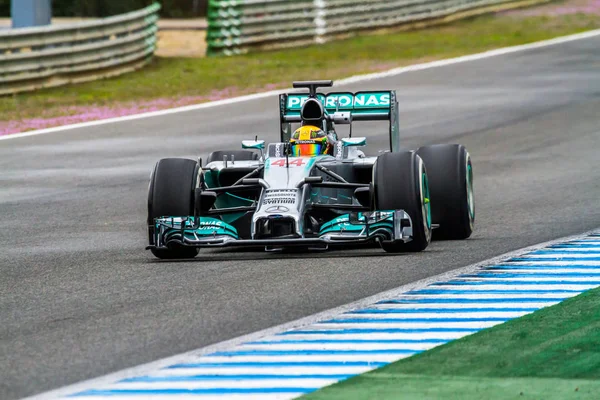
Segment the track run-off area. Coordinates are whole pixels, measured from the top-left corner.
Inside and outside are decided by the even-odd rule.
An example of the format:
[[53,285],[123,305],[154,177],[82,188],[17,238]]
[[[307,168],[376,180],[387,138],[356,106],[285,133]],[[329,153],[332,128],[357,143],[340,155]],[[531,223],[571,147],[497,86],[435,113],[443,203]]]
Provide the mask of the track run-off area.
[[[278,109],[276,95],[219,106],[49,133],[0,141],[0,211],[3,225],[0,244],[0,398],[12,399],[32,395],[209,345],[285,323],[534,244],[595,229],[600,225],[600,157],[597,150],[600,142],[600,37],[590,37],[553,45],[345,84],[335,90],[395,89],[399,93],[402,143],[407,149],[434,143],[463,143],[469,150],[474,162],[477,215],[475,235],[465,242],[435,242],[421,254],[389,255],[376,248],[305,254],[275,254],[252,251],[203,251],[194,261],[158,262],[145,250],[146,193],[150,171],[159,157],[205,157],[210,151],[239,147],[240,140],[258,137],[275,142],[278,134]],[[370,153],[386,147],[387,137],[382,128],[368,135]]]

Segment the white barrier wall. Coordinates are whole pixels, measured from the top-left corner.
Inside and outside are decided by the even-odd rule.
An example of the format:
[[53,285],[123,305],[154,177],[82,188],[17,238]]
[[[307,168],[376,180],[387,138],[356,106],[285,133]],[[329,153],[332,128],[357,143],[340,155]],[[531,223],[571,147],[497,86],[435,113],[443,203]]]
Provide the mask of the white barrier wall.
[[141,68],[150,61],[156,48],[156,39],[159,5],[155,4],[142,10],[122,15],[70,25],[15,29],[0,31],[0,94],[6,94],[92,80],[121,74]]
[[208,22],[209,26],[207,37],[209,54],[235,54],[244,53],[255,49],[292,46],[313,43],[321,43],[331,38],[357,31],[384,28],[449,16],[467,11],[487,8],[491,11],[492,6],[511,5],[516,6],[528,3],[544,2],[548,0],[535,1],[495,0],[211,0],[209,4]]

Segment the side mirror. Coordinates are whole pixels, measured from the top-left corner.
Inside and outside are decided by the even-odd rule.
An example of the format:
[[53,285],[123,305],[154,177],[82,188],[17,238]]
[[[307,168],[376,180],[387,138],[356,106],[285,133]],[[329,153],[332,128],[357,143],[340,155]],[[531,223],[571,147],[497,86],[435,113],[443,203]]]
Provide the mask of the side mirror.
[[343,138],[342,141],[343,146],[348,147],[362,146],[366,146],[366,138],[364,137],[358,137],[356,138]]
[[263,140],[243,140],[242,143],[242,148],[245,149],[258,149],[263,150],[265,147],[265,141]]
[[195,202],[194,206],[194,210],[195,216],[199,216],[204,215],[213,207],[216,201],[217,197],[217,193],[210,191],[205,191],[200,188],[196,188],[194,194]]

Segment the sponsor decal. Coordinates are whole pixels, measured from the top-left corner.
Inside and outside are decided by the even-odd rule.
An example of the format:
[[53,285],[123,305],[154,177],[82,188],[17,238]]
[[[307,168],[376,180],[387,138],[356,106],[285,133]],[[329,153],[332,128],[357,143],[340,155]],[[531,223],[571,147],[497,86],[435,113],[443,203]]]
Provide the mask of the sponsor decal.
[[283,190],[268,190],[266,193],[262,203],[263,208],[268,206],[295,205],[298,191],[294,189],[294,190],[285,189]]
[[205,222],[201,221],[200,224],[200,226],[223,226],[224,223],[221,221],[211,221]]
[[198,231],[202,231],[207,230],[213,231],[217,230],[221,231],[225,229],[225,223],[222,221],[215,220],[212,220],[208,221],[200,221],[199,225],[197,228]]
[[296,198],[277,198],[273,199],[265,199],[262,203],[264,204],[262,205],[277,204],[292,204],[292,205],[296,203]]
[[[288,94],[287,108],[290,110],[297,110],[299,111],[308,99],[308,95],[298,95],[290,94],[289,96]],[[317,97],[321,102],[323,104],[326,100],[325,96],[321,94],[318,94]]]
[[272,214],[275,213],[284,213],[289,211],[289,208],[286,207],[281,205],[276,205],[278,206],[273,206],[266,209],[265,212]]
[[293,195],[295,196],[298,190],[296,189],[269,189],[267,192],[267,196],[282,195]]
[[354,108],[358,109],[363,108],[367,108],[390,107],[390,93],[360,93],[355,96],[354,101]]
[[340,109],[352,108],[354,101],[354,97],[350,94],[342,94],[338,95],[331,95],[326,97],[325,106],[327,108],[334,109],[339,106]]
[[[364,92],[355,94],[349,93],[332,93],[326,96],[320,94],[316,96],[330,113],[338,109],[341,111],[379,108],[386,108],[390,107],[390,92]],[[286,107],[288,111],[300,111],[305,102],[308,100],[308,95],[303,95],[289,94]]]

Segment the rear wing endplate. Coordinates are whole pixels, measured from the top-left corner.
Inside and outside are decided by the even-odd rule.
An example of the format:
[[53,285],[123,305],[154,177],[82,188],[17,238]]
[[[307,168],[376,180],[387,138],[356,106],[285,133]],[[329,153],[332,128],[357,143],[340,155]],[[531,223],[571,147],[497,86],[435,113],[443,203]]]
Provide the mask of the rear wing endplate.
[[[355,93],[347,92],[319,93],[315,96],[323,105],[326,115],[332,115],[337,112],[350,112],[352,121],[389,121],[390,150],[394,152],[399,151],[399,136],[398,103],[395,91],[365,91]],[[281,141],[288,142],[291,137],[291,123],[297,123],[301,122],[300,112],[304,103],[309,98],[309,94],[280,94],[280,103]]]

